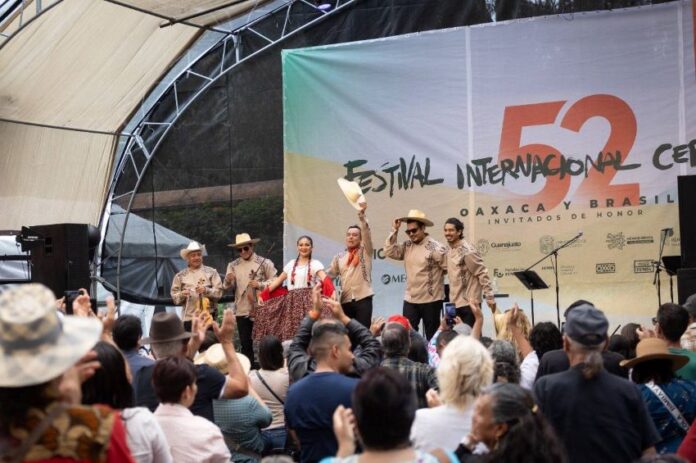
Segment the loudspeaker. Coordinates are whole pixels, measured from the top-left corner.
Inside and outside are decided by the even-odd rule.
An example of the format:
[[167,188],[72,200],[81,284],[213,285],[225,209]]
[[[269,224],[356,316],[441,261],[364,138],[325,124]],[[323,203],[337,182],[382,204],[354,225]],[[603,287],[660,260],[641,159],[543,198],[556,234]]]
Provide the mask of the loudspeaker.
[[691,175],[687,176],[678,176],[678,192],[679,214],[680,236],[682,263],[682,268],[696,268],[696,214],[693,213],[696,211],[696,175]]
[[80,288],[90,289],[90,228],[94,228],[86,224],[55,224],[51,225],[31,226],[31,230],[39,237],[39,245],[31,249],[32,281],[44,284],[52,290],[57,297],[62,297],[65,290],[76,290]]
[[696,268],[682,268],[678,270],[677,275],[678,303],[680,304],[684,304],[689,295],[696,294]]

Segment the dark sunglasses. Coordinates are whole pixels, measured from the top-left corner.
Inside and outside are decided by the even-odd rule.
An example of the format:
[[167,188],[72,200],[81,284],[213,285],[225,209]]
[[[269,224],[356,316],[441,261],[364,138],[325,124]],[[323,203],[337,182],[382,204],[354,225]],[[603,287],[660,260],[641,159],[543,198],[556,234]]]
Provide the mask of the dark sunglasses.
[[414,228],[408,229],[408,227],[405,231],[405,233],[409,235],[414,234],[418,232],[419,228]]
[[245,246],[237,249],[239,250],[237,251],[241,252],[250,250],[252,248],[249,246]]

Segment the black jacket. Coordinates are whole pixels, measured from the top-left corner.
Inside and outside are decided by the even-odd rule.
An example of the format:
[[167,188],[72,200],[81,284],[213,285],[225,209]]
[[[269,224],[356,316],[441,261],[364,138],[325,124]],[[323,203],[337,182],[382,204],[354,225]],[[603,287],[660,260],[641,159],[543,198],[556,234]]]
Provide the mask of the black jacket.
[[[351,319],[346,326],[353,350],[354,357],[353,364],[355,376],[359,376],[367,370],[380,364],[381,360],[381,346],[378,340],[374,338],[369,330],[356,320]],[[307,349],[310,343],[312,330],[315,320],[305,317],[291,343],[288,356],[288,366],[291,382],[294,382],[315,371],[316,361],[308,354]]]

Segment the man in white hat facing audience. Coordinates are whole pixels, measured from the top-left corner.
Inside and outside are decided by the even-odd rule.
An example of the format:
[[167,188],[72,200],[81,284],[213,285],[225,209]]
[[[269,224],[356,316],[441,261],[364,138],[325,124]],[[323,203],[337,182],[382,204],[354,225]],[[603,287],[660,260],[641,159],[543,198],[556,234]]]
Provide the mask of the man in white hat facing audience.
[[235,243],[229,245],[238,251],[239,257],[228,264],[223,284],[224,291],[232,288],[235,296],[235,311],[243,355],[250,359],[254,360],[253,344],[252,339],[253,321],[250,317],[251,310],[257,299],[256,292],[265,289],[278,273],[272,261],[255,253],[254,246],[261,240],[257,238],[252,239],[250,235],[246,233],[236,234]]
[[374,292],[372,286],[372,269],[373,247],[370,229],[366,216],[367,203],[358,184],[341,178],[337,182],[351,205],[358,211],[359,224],[352,225],[347,228],[345,242],[347,248],[334,256],[328,271],[332,277],[339,277],[341,290],[340,301],[347,316],[356,320],[368,329],[371,324],[373,307],[372,302]]
[[182,319],[186,330],[191,332],[191,322],[195,312],[202,307],[203,297],[208,298],[210,310],[214,309],[223,292],[221,279],[216,269],[203,265],[203,254],[206,248],[193,240],[186,248],[180,251],[180,255],[187,263],[187,267],[176,274],[173,280],[171,290],[171,296],[175,304],[183,306]]
[[[396,260],[403,260],[406,273],[406,287],[403,306],[403,315],[406,316],[414,329],[418,329],[422,318],[426,336],[429,340],[437,330],[440,320],[440,314],[444,297],[444,271],[447,265],[447,249],[441,244],[426,233],[426,227],[434,225],[421,210],[412,209],[406,217],[394,219],[392,230],[386,241],[384,250],[386,256]],[[409,238],[402,243],[397,243],[397,235],[402,222],[406,222],[406,232]]]

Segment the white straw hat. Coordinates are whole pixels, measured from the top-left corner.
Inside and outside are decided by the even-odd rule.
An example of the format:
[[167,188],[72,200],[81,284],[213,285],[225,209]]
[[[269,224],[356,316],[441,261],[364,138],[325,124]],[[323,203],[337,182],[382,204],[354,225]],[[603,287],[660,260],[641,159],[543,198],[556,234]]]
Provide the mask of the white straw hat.
[[191,241],[188,246],[180,251],[180,256],[181,254],[182,259],[186,260],[188,255],[192,252],[199,251],[205,254],[206,250],[205,245],[201,245],[197,242],[195,241]]
[[69,369],[96,344],[101,334],[103,327],[99,319],[66,315],[62,320],[58,317],[55,297],[52,291],[40,284],[26,284],[9,289],[0,295],[0,387],[21,387],[41,384],[60,376]]
[[340,178],[336,180],[338,184],[346,198],[353,207],[357,210],[362,210],[360,203],[366,202],[365,196],[363,194],[362,190],[358,184],[353,181],[349,181],[343,178]]

